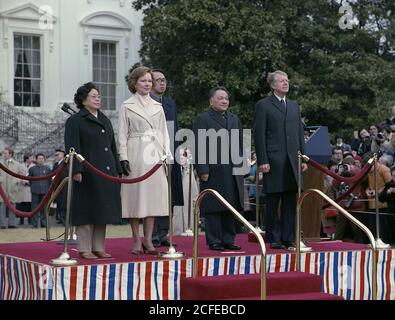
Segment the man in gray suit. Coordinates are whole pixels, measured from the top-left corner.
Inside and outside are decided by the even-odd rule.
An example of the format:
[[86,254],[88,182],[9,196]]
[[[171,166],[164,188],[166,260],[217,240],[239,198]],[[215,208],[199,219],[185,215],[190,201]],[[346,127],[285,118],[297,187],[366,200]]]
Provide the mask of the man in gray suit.
[[[50,180],[40,180],[38,181],[31,181],[32,205],[32,210],[34,210],[40,203],[49,189],[50,185]],[[45,160],[45,156],[39,152],[36,156],[36,165],[29,169],[29,176],[44,176],[49,175],[51,171],[50,166],[44,165]],[[40,222],[40,226],[45,227],[47,222],[45,218],[44,209],[39,212]],[[34,228],[38,228],[38,216],[36,215],[32,217],[32,224]]]
[[[273,249],[283,249],[295,246],[295,219],[298,173],[298,151],[304,152],[304,134],[299,105],[286,97],[289,90],[289,83],[287,73],[280,71],[269,73],[267,80],[272,91],[271,95],[257,102],[255,112],[255,118],[254,133],[258,165],[259,171],[263,173],[263,192],[267,194],[266,206],[267,204],[266,230],[268,234],[268,239]],[[281,199],[281,213],[279,217],[277,210]],[[302,164],[302,171],[307,170],[307,164]]]

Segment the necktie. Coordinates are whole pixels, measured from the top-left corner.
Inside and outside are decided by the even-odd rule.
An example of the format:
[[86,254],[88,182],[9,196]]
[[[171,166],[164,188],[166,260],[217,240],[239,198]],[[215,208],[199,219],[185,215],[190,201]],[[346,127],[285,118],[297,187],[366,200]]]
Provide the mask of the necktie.
[[224,126],[227,127],[227,118],[225,113],[223,113],[222,116],[224,122]]
[[286,105],[284,99],[280,99],[282,100],[280,101],[282,106],[285,111],[286,109]]

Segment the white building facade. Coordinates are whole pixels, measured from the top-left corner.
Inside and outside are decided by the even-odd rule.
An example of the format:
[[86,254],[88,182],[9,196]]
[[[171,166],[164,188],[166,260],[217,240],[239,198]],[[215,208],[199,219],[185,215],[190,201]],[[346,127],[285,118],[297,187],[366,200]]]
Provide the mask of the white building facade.
[[0,0],[0,98],[10,105],[30,113],[42,114],[44,112],[49,115],[60,111],[59,106],[65,102],[72,103],[75,90],[84,82],[92,81],[99,86],[103,100],[102,109],[114,114],[123,101],[127,99],[129,94],[125,80],[125,76],[132,65],[139,61],[138,51],[140,47],[140,30],[142,22],[142,14],[134,10],[130,1],[121,0]]
[[0,151],[6,146],[13,148],[17,159],[22,160],[24,154],[28,152],[36,153],[40,152],[50,157],[54,152],[56,147],[63,146],[64,123],[68,115],[61,111],[60,107],[65,103],[72,105],[76,89],[84,83],[91,81],[98,85],[102,98],[102,109],[112,121],[117,132],[118,107],[130,96],[125,80],[128,70],[139,60],[140,32],[143,19],[141,12],[135,11],[130,0],[0,0]]

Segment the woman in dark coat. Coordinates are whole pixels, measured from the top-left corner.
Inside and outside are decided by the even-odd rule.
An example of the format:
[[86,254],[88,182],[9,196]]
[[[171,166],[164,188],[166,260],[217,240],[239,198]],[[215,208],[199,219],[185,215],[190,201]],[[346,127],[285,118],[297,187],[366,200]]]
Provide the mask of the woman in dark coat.
[[[107,258],[111,257],[104,249],[106,225],[119,223],[121,219],[120,194],[120,188],[119,184],[106,180],[83,167],[76,159],[74,165],[74,180],[71,224],[76,226],[79,253],[81,257],[86,259]],[[72,148],[98,169],[112,176],[117,176],[122,172],[119,164],[113,130],[110,120],[100,111],[101,99],[98,89],[91,83],[86,83],[78,89],[74,97],[75,102],[80,111],[69,118],[66,123],[65,132],[65,145],[67,151]]]

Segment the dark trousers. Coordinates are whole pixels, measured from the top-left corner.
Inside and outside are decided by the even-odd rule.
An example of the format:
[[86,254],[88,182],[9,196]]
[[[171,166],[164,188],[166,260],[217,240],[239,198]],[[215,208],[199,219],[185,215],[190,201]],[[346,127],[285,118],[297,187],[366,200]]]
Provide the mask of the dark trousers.
[[205,229],[206,241],[207,245],[220,244],[225,245],[234,244],[234,240],[236,235],[235,224],[236,221],[233,216],[229,211],[223,211],[221,212],[207,213],[204,215],[205,221]]
[[[336,218],[336,227],[335,236],[334,240],[344,240],[347,236],[347,230],[350,225],[354,233],[354,242],[357,243],[367,243],[368,240],[366,236],[361,229],[360,229],[346,218],[343,214],[339,213]],[[351,213],[353,217],[354,217],[365,225],[367,225],[367,219],[365,214],[361,213]]]
[[[26,212],[30,212],[31,210],[31,202],[21,202],[16,204],[16,209],[22,211]],[[23,225],[24,223],[24,219],[26,218],[20,217],[19,220],[19,224]],[[29,225],[31,222],[31,218],[28,218]]]
[[66,210],[66,208],[61,207],[57,207],[56,210],[56,218],[57,222],[61,224],[65,224]]
[[[40,212],[32,217],[32,225],[35,227],[39,226],[38,225],[38,220],[40,220],[40,225],[41,227],[45,227],[46,225],[46,221],[44,207]],[[34,210],[39,205],[43,198],[44,198],[45,194],[36,194],[32,193],[32,210]]]
[[155,244],[159,245],[165,241],[166,239],[167,241],[167,237],[169,230],[169,216],[157,216],[159,217],[155,217],[154,224],[154,226],[152,236],[152,241],[155,246]]
[[[270,243],[280,243],[283,241],[295,241],[295,229],[296,205],[297,193],[293,191],[286,191],[288,192],[274,193],[269,193],[266,197],[266,216],[265,223],[266,231],[268,234],[268,239]],[[281,201],[280,217],[278,208],[279,210],[280,199]]]
[[[385,242],[387,241],[387,220],[388,216],[384,215],[381,215],[380,213],[385,213],[387,210],[387,208],[383,208],[379,210],[379,226],[380,231],[379,238]],[[376,224],[376,209],[369,209],[369,217],[368,222],[369,228],[375,238],[377,237],[376,234],[376,229],[377,231]]]

